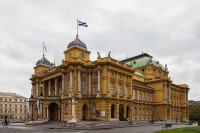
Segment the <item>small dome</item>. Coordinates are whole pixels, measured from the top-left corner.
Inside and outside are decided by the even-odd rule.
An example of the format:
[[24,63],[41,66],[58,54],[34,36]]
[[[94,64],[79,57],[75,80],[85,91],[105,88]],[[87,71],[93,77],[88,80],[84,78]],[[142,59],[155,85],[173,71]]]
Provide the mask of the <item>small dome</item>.
[[68,49],[74,46],[77,46],[86,50],[87,50],[86,44],[81,41],[77,36],[76,39],[68,44],[68,48],[67,46]]
[[43,58],[38,61],[37,61],[36,65],[41,65],[39,64],[51,66],[53,64],[49,62],[51,61],[48,61],[43,55]]

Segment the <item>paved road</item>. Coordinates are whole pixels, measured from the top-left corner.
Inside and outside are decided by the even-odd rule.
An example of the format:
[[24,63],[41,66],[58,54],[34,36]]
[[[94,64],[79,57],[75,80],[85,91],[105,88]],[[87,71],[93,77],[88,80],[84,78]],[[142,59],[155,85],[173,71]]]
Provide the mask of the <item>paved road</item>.
[[[9,125],[8,128],[2,127],[1,125],[0,129],[0,133],[109,133],[107,132],[112,133],[152,133],[156,131],[158,131],[162,129],[162,125],[157,125],[145,126],[135,127],[117,128],[107,129],[89,130],[78,130],[63,128],[56,127],[57,125],[52,126],[50,123],[49,125],[35,126],[13,125]],[[185,125],[173,125],[172,129],[173,128],[176,128],[185,127]],[[194,125],[196,125],[195,123]]]

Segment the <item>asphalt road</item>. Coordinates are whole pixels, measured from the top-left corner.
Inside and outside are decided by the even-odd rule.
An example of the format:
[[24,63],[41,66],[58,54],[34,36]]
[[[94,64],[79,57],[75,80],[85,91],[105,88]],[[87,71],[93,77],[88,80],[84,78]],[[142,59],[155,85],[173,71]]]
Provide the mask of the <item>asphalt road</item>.
[[[1,125],[0,129],[0,133],[109,133],[107,132],[112,133],[152,133],[156,131],[162,130],[162,125],[151,125],[147,126],[133,127],[117,128],[107,129],[89,130],[79,130],[63,128],[58,128],[55,126],[51,125],[33,126],[12,125],[8,125],[8,128],[2,127]],[[185,127],[185,125],[173,125],[172,128],[176,128]],[[198,124],[194,124],[194,126],[196,125]]]

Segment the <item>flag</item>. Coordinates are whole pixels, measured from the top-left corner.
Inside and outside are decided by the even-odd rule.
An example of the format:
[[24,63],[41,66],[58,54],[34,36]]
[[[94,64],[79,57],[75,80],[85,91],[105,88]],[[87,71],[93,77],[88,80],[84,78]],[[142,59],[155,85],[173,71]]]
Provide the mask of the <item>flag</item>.
[[82,22],[78,20],[78,24],[79,26],[83,26],[88,27],[87,23],[86,22]]
[[47,50],[44,44],[44,43],[43,41],[43,46],[46,52],[47,52]]

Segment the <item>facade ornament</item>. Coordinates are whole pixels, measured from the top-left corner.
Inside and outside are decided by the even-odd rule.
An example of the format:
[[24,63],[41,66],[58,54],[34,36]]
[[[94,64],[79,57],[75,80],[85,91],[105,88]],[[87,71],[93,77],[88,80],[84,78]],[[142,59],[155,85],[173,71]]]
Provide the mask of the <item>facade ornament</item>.
[[108,51],[108,57],[110,58],[111,51]]
[[98,56],[98,58],[101,58],[100,53],[101,52],[97,52]]

